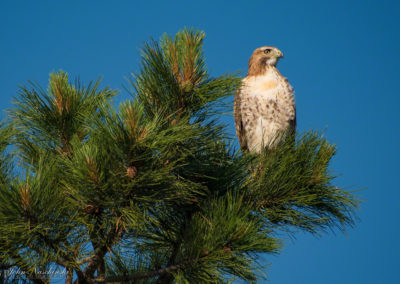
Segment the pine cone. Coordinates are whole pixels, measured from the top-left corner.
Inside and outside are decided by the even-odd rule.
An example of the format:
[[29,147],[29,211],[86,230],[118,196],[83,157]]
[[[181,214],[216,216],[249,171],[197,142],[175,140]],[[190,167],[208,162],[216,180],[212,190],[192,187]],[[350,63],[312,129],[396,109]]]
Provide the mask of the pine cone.
[[137,168],[134,166],[130,166],[128,167],[127,168],[126,174],[129,178],[133,179],[136,176],[137,172]]

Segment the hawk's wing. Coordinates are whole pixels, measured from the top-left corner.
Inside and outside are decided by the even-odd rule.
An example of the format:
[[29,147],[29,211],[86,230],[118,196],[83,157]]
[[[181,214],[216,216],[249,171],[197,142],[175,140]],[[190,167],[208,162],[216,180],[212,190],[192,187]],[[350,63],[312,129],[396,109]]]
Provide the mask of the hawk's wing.
[[243,120],[241,110],[241,96],[242,96],[241,92],[241,88],[239,88],[236,92],[234,98],[234,116],[236,132],[242,152],[248,150],[248,146],[247,145],[245,129],[243,124]]

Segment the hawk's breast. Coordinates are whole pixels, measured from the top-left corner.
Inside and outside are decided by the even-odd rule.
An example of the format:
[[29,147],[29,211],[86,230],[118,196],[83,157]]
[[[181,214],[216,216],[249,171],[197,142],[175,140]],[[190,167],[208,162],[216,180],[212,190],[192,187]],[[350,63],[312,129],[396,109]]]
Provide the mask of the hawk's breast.
[[295,105],[293,93],[293,89],[285,78],[278,72],[278,71],[272,70],[260,76],[252,76],[244,78],[241,94],[241,99],[242,103],[240,107],[247,142],[249,150],[260,150],[260,146],[265,146],[273,143],[275,137],[278,132],[286,130],[292,125],[295,118]]

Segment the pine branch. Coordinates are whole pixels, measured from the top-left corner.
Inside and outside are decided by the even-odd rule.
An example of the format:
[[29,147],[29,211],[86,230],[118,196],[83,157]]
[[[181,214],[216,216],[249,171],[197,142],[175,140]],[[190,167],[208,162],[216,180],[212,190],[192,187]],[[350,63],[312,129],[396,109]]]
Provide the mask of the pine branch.
[[[73,282],[72,283],[73,279],[73,269],[69,268],[67,268],[67,273],[65,281],[65,284],[72,284]],[[78,278],[79,280],[79,275]]]
[[76,261],[77,264],[79,265],[84,264],[93,260],[93,258],[97,257],[95,255],[91,255],[89,256]]
[[95,247],[95,254],[91,257],[90,258],[86,267],[83,272],[83,276],[87,279],[88,279],[92,278],[97,269],[97,271],[99,276],[101,276],[105,271],[105,262],[104,258],[108,251],[119,238],[121,238],[123,231],[122,226],[119,230],[112,232],[108,235],[105,238],[105,244],[98,247]]
[[329,163],[336,151],[335,147],[331,145],[321,136],[313,132],[309,132],[302,134],[298,134],[297,141],[293,144],[294,138],[289,136],[280,142],[278,147],[266,150],[262,155],[255,157],[254,164],[257,164],[254,171],[243,183],[247,200],[253,203],[254,208],[276,226],[281,226],[304,229],[312,233],[317,233],[328,227],[336,227],[343,230],[348,225],[354,225],[353,214],[359,202],[354,196],[331,184],[334,177],[328,170]]
[[[179,248],[181,244],[179,243],[174,242],[172,246],[172,252],[168,262],[168,267],[172,267],[177,265],[173,264],[175,263],[179,252]],[[162,283],[170,283],[173,279],[173,275],[169,273],[167,273],[169,271],[165,271],[166,273],[163,273],[158,276],[161,276],[157,279],[157,283],[161,284]],[[189,215],[188,217],[187,215],[185,219],[188,219]],[[188,212],[188,214],[186,215],[192,214]],[[185,225],[184,228],[186,227]]]
[[104,282],[108,283],[109,282],[125,282],[129,281],[155,277],[158,276],[162,276],[176,271],[184,268],[197,262],[198,261],[192,260],[191,261],[187,261],[183,263],[175,265],[173,265],[153,271],[145,272],[139,272],[135,274],[131,275],[117,276],[112,276],[100,277],[89,280],[89,283]]

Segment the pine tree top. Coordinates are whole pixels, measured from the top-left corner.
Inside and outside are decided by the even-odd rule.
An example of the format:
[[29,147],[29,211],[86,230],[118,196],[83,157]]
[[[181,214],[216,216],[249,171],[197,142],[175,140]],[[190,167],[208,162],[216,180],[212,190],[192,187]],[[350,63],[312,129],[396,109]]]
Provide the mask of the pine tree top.
[[334,176],[329,169],[329,163],[337,150],[321,134],[311,131],[282,140],[275,149],[267,149],[261,154],[242,153],[234,147],[225,127],[218,118],[225,99],[233,94],[242,83],[238,74],[228,74],[215,78],[208,74],[202,49],[204,32],[185,29],[172,37],[165,35],[159,42],[153,41],[143,46],[141,71],[131,77],[132,98],[116,108],[111,101],[117,92],[109,88],[99,88],[99,79],[86,87],[78,81],[70,84],[68,74],[62,71],[51,74],[47,91],[33,83],[21,88],[7,119],[0,128],[0,270],[16,266],[25,272],[25,278],[33,282],[49,282],[36,271],[55,267],[66,268],[66,283],[122,282],[143,283],[224,283],[237,279],[253,282],[265,276],[259,258],[260,253],[274,254],[279,252],[283,242],[276,236],[281,232],[304,230],[316,234],[335,228],[342,230],[353,225],[358,202],[354,194],[334,186]]

